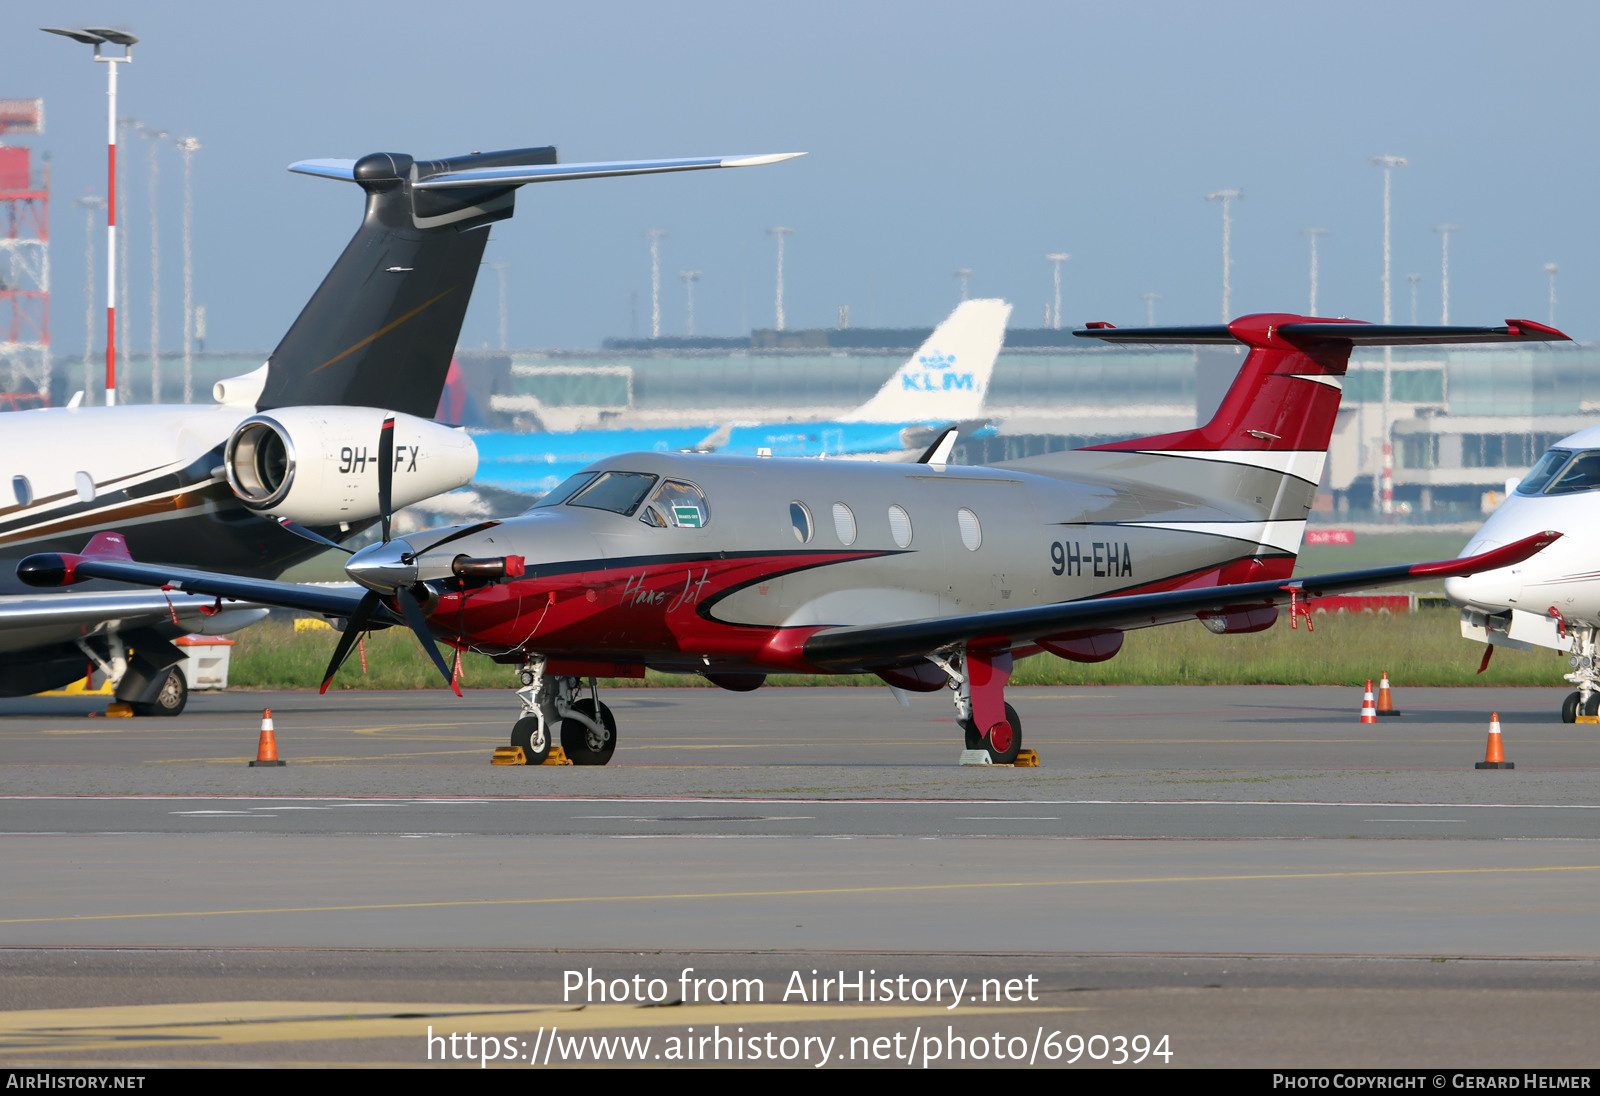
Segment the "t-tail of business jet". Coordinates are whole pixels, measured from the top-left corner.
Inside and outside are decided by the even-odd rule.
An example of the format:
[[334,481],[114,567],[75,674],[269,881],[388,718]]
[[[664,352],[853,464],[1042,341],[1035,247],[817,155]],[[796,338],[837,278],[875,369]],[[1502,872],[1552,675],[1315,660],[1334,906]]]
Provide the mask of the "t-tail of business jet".
[[[362,225],[263,367],[216,384],[216,406],[128,406],[48,409],[7,415],[0,486],[9,483],[16,505],[0,498],[0,591],[16,590],[14,561],[39,550],[83,551],[86,541],[176,565],[204,565],[268,579],[395,510],[470,481],[478,459],[466,435],[427,418],[436,409],[491,226],[512,215],[517,189],[536,183],[746,166],[785,160],[789,155],[560,164],[547,146],[427,160],[392,153],[296,163],[291,171],[356,183],[366,195]],[[116,698],[157,715],[181,711],[186,690],[173,668],[183,657],[170,640],[189,631],[226,631],[260,615],[214,618],[191,606],[181,613],[162,596],[99,592],[65,597],[0,598],[0,696],[29,693],[74,681],[93,665],[116,683]]]

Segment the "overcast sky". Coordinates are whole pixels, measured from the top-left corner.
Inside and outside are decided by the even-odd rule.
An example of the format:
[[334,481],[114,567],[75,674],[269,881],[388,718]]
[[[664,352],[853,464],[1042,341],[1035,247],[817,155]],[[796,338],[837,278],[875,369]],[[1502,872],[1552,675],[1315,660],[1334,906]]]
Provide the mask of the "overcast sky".
[[[1158,293],[1157,322],[1215,322],[1221,309],[1221,211],[1207,191],[1243,188],[1233,216],[1233,312],[1306,309],[1309,227],[1331,230],[1321,241],[1320,312],[1381,319],[1381,152],[1409,158],[1394,176],[1394,318],[1410,318],[1409,273],[1419,273],[1419,319],[1440,318],[1440,222],[1461,225],[1451,244],[1451,320],[1474,323],[1547,316],[1546,262],[1559,263],[1557,323],[1579,338],[1600,337],[1595,117],[1600,4],[1572,2],[1117,3],[1005,2],[606,3],[432,2],[113,3],[9,3],[0,14],[0,97],[45,97],[47,133],[19,140],[53,156],[53,333],[59,357],[82,353],[84,221],[71,199],[105,189],[105,66],[91,64],[89,47],[38,32],[39,25],[122,25],[142,38],[120,76],[120,113],[204,144],[195,158],[197,299],[209,308],[209,348],[270,350],[354,230],[362,202],[353,185],[287,174],[289,161],[397,150],[421,157],[553,143],[564,161],[805,150],[803,160],[743,170],[526,187],[513,220],[494,226],[486,259],[507,261],[512,346],[595,347],[605,335],[649,334],[648,229],[662,229],[663,333],[684,331],[683,270],[698,269],[697,331],[725,335],[773,325],[775,247],[768,226],[793,226],[786,254],[787,326],[832,326],[847,303],[855,326],[931,326],[958,298],[957,268],[971,268],[971,294],[1012,300],[1015,326],[1039,326],[1051,294],[1049,252],[1065,251],[1062,321],[1143,322],[1145,293]],[[124,145],[134,345],[149,341],[148,140]],[[176,349],[181,330],[180,157],[163,142],[161,169],[162,343]],[[496,341],[495,276],[485,270],[462,339],[472,347]]]

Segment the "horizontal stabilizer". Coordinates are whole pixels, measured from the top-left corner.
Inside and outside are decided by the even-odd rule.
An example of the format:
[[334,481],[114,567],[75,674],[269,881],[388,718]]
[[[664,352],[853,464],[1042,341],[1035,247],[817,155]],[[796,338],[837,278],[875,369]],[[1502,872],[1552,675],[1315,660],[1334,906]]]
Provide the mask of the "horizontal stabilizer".
[[[1358,321],[1298,317],[1266,328],[1268,341],[1277,337],[1291,343],[1314,342],[1339,342],[1354,345],[1422,345],[1524,341],[1570,341],[1570,337],[1548,325],[1521,319],[1507,320],[1504,327],[1483,327],[1375,324]],[[1262,345],[1243,336],[1237,328],[1252,317],[1243,317],[1232,324],[1179,327],[1116,328],[1100,322],[1075,331],[1074,336],[1111,342],[1150,344],[1231,344]]]
[[800,156],[805,153],[785,153],[740,157],[709,157],[477,168],[443,173],[418,180],[413,186],[424,190],[482,186],[520,185],[533,183],[751,166],[774,163]]

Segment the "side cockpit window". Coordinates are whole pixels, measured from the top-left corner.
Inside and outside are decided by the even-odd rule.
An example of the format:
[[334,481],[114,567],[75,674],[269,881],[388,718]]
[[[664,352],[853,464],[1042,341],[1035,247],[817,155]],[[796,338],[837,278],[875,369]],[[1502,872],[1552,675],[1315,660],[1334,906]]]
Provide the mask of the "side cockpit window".
[[1538,495],[1544,489],[1572,455],[1571,450],[1551,449],[1544,454],[1530,472],[1517,486],[1516,493],[1524,495]]
[[1545,495],[1556,495],[1588,491],[1600,487],[1600,450],[1577,453],[1565,466],[1545,490]]
[[666,528],[704,528],[709,520],[709,511],[703,492],[695,485],[686,481],[669,479],[662,482],[643,509],[639,519],[652,526]]

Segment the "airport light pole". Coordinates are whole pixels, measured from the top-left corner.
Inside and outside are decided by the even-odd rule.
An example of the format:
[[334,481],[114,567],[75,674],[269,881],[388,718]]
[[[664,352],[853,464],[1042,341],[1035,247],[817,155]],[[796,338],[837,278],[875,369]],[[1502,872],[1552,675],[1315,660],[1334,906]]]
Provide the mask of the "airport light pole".
[[150,333],[151,403],[160,403],[159,322],[160,286],[160,269],[158,215],[159,145],[169,134],[165,131],[143,126],[140,131],[142,136],[149,141],[149,196],[150,272]]
[[1310,244],[1309,304],[1308,315],[1316,317],[1318,305],[1319,271],[1318,238],[1327,234],[1331,231],[1323,228],[1308,228],[1301,231],[1309,238]]
[[95,292],[95,271],[93,222],[95,210],[106,207],[105,200],[96,195],[90,194],[76,199],[75,203],[85,211],[86,260],[85,265],[85,347],[83,359],[84,381],[84,400],[88,402],[92,389],[92,362]]
[[679,277],[684,281],[686,292],[686,336],[694,336],[695,330],[694,286],[701,278],[701,272],[697,270],[680,271]]
[[1410,323],[1414,326],[1417,322],[1418,288],[1422,275],[1415,273],[1411,273],[1406,276],[1410,286]]
[[1556,276],[1559,271],[1558,265],[1552,261],[1543,265],[1548,278],[1548,292],[1549,296],[1548,311],[1548,322],[1551,326],[1555,326],[1556,296]]
[[1146,302],[1147,312],[1147,326],[1155,327],[1155,302],[1162,298],[1160,293],[1148,292],[1142,295],[1142,299]]
[[1442,245],[1441,250],[1441,294],[1442,298],[1441,323],[1446,326],[1449,322],[1449,249],[1450,233],[1459,230],[1459,226],[1452,224],[1433,225],[1433,229],[1441,234]]
[[954,273],[955,277],[959,279],[960,283],[960,300],[965,302],[968,298],[968,287],[970,278],[973,272],[971,268],[959,268]]
[[643,233],[649,241],[651,260],[651,298],[652,304],[651,339],[660,338],[660,271],[659,240],[667,235],[666,230],[652,229]]
[[[113,406],[116,401],[115,353],[116,295],[115,273],[113,257],[116,253],[116,204],[117,90],[117,64],[131,63],[131,47],[139,40],[122,30],[98,27],[73,30],[49,27],[40,29],[93,47],[94,61],[108,63],[108,184],[107,214],[108,272],[106,386],[106,406]],[[102,55],[100,47],[108,43],[121,46],[124,53],[120,56]]]
[[183,281],[184,285],[183,358],[184,383],[183,388],[183,403],[193,403],[193,346],[196,328],[193,298],[193,263],[192,258],[193,212],[192,162],[194,153],[202,146],[194,137],[184,137],[175,142],[183,157],[184,184],[183,189]]
[[[1392,348],[1385,344],[1384,353],[1382,417],[1381,427],[1382,445],[1381,486],[1375,485],[1375,500],[1384,515],[1393,514],[1393,475],[1390,406],[1392,382]],[[1409,166],[1405,157],[1386,154],[1370,158],[1370,163],[1383,169],[1383,324],[1392,323],[1391,275],[1391,194],[1392,172],[1395,167]]]
[[1223,267],[1222,319],[1225,324],[1232,320],[1231,305],[1231,201],[1243,198],[1243,191],[1239,189],[1225,189],[1210,192],[1205,196],[1207,201],[1220,201],[1222,205],[1223,225],[1222,249]]
[[506,272],[511,264],[505,261],[496,261],[485,264],[496,272],[498,285],[498,346],[501,351],[507,350],[507,317]]
[[782,332],[785,328],[784,295],[784,254],[786,237],[792,235],[795,230],[787,227],[776,226],[767,229],[767,233],[776,237],[777,241],[775,330]]
[[1052,329],[1060,329],[1061,285],[1061,268],[1063,263],[1070,260],[1070,253],[1058,252],[1045,255],[1046,259],[1053,264],[1053,306],[1050,316],[1050,325]]

